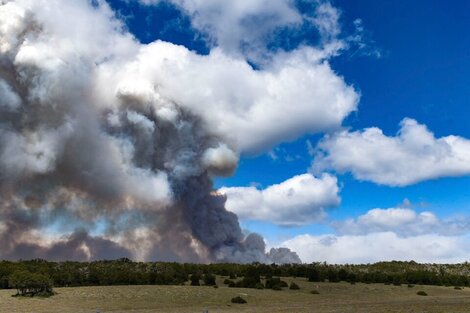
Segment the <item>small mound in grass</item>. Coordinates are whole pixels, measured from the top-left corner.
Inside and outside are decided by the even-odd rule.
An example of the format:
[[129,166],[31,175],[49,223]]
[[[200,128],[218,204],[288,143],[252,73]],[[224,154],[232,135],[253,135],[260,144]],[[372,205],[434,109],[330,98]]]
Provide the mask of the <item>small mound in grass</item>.
[[424,291],[419,291],[418,290],[417,295],[423,296],[427,296],[428,294]]
[[309,293],[314,294],[319,294],[321,293],[317,290],[313,290]]
[[247,303],[247,301],[241,297],[239,296],[232,298],[231,301],[232,303],[243,304]]

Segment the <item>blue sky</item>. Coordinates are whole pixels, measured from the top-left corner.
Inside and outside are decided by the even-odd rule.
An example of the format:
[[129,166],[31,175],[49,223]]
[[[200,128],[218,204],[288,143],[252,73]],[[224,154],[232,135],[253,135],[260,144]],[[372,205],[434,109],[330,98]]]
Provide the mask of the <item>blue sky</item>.
[[266,248],[289,247],[305,262],[360,263],[395,259],[428,262],[462,262],[470,259],[470,137],[467,75],[470,65],[470,40],[464,33],[469,27],[470,4],[459,0],[450,5],[442,1],[238,0],[13,0],[0,4],[0,192],[4,195],[0,212],[0,242],[5,239],[10,248],[0,252],[0,258],[26,258],[24,244],[36,248],[34,257],[92,259],[124,255],[140,260],[274,262]]
[[[425,125],[437,138],[450,135],[470,138],[470,127],[468,123],[470,90],[468,86],[468,74],[470,70],[470,37],[464,35],[470,25],[470,2],[456,1],[451,4],[441,1],[374,1],[368,0],[330,2],[340,15],[341,39],[346,41],[354,35],[360,35],[359,42],[349,41],[350,47],[328,59],[332,69],[361,95],[357,110],[348,115],[342,122],[343,127],[352,131],[359,131],[371,127],[379,127],[386,136],[395,136],[399,129],[400,121],[407,117]],[[441,219],[465,219],[470,206],[470,177],[446,175],[398,186],[380,184],[355,177],[348,171],[342,172],[329,168],[331,172],[339,178],[341,205],[326,210],[327,217],[321,221],[293,227],[288,227],[267,221],[243,219],[242,225],[252,231],[260,232],[272,245],[302,234],[319,235],[336,234],[330,223],[364,215],[373,208],[403,208],[417,212],[430,211]],[[204,32],[193,27],[191,16],[178,6],[167,2],[148,6],[137,3],[118,0],[108,0],[110,4],[125,21],[128,28],[141,42],[146,43],[159,39],[182,45],[200,54],[208,54],[214,47]],[[257,153],[243,153],[236,171],[232,177],[215,179],[215,187],[256,186],[259,190],[309,171],[313,157],[308,153],[307,140],[315,147],[323,137],[324,131],[316,134],[303,134],[292,141],[279,144],[268,151]],[[293,29],[281,28],[270,33],[266,44],[268,51],[291,50],[302,44],[316,46],[320,44],[321,38],[316,28],[304,22],[302,26]],[[312,16],[318,1],[295,1],[295,8],[305,16]],[[246,59],[254,68],[258,68],[257,60],[247,55]],[[256,23],[264,23],[260,18]]]

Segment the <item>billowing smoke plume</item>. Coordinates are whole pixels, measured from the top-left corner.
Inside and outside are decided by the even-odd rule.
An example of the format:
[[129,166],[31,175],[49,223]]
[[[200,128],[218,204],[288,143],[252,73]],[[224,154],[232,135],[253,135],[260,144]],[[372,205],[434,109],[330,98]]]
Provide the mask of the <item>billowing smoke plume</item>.
[[[227,131],[234,128],[219,120],[221,112],[206,112],[211,108],[201,101],[195,108],[185,104],[185,97],[191,97],[190,93],[174,96],[173,86],[194,76],[191,72],[184,78],[191,62],[212,62],[190,53],[184,48],[161,42],[143,46],[126,32],[105,3],[93,6],[84,0],[1,0],[0,9],[0,258],[34,258],[89,260],[124,256],[142,260],[269,262],[300,262],[298,256],[290,251],[280,250],[266,254],[264,240],[257,234],[245,235],[240,228],[237,216],[224,208],[225,198],[213,191],[211,179],[214,175],[230,175],[237,166],[239,141]],[[223,62],[218,55],[206,57]]]

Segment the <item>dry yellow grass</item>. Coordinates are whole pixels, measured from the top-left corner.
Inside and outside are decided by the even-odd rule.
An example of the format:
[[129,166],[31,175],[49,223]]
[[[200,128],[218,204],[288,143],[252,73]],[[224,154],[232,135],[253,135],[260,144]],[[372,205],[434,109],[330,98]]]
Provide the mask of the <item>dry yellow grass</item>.
[[[395,312],[411,313],[415,312],[442,313],[470,312],[470,288],[456,291],[453,287],[419,286],[410,289],[406,286],[388,286],[380,284],[360,284],[352,285],[345,283],[310,283],[296,278],[296,283],[300,285],[301,290],[286,290],[280,291],[230,288],[223,286],[219,288],[182,286],[121,286],[66,288],[57,288],[58,295],[47,299],[29,298],[12,298],[13,290],[0,290],[0,313],[94,313],[98,311],[102,313],[113,312],[153,313],[158,312],[180,313],[203,312],[204,308],[211,312],[246,312],[261,313],[290,312],[294,313],[321,312],[355,313],[364,312],[376,313]],[[233,304],[229,301],[238,294],[247,300],[249,304]],[[427,297],[415,295],[418,290],[424,290],[428,295]],[[316,288],[321,293],[317,295],[309,293]],[[289,282],[294,279],[284,279]]]

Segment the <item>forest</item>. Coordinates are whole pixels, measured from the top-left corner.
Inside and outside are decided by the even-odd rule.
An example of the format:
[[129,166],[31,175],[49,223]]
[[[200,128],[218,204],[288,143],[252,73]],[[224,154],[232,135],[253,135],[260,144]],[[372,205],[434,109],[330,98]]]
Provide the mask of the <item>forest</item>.
[[396,261],[357,265],[348,264],[338,265],[323,263],[299,264],[286,264],[282,265],[257,263],[247,264],[218,263],[212,264],[202,264],[159,262],[134,262],[126,258],[115,260],[110,260],[87,262],[51,262],[41,259],[14,261],[0,261],[0,289],[17,289],[19,295],[33,295],[52,291],[52,287],[96,286],[115,285],[216,285],[215,275],[226,277],[223,283],[231,287],[280,289],[288,286],[282,281],[282,277],[292,277],[303,278],[312,282],[319,282],[323,281],[334,282],[346,281],[352,284],[359,283],[380,283],[397,285],[406,284],[412,285],[417,284],[455,286],[470,286],[470,263],[454,264],[420,264],[413,261],[407,262]]

